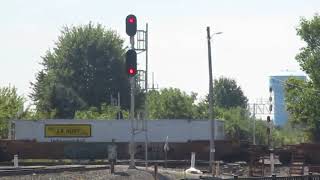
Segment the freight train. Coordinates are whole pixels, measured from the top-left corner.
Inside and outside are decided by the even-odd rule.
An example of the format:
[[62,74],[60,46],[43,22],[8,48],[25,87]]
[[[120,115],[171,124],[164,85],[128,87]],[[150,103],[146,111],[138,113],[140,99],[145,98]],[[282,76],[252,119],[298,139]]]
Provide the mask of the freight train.
[[[3,159],[12,158],[14,154],[18,154],[20,158],[29,159],[101,159],[106,158],[108,147],[113,141],[117,146],[117,155],[119,159],[125,159],[129,157],[129,143],[131,136],[131,122],[127,120],[81,120],[57,119],[55,120],[39,120],[35,121],[25,120],[17,120],[13,121],[11,134],[12,140],[4,140],[0,141],[1,152]],[[135,133],[135,146],[136,158],[144,158],[146,139],[148,147],[148,159],[162,159],[164,155],[163,147],[165,143],[169,144],[168,158],[173,159],[184,159],[188,157],[191,152],[196,152],[198,159],[208,160],[210,132],[209,129],[209,121],[205,120],[173,120],[170,119],[166,120],[135,121],[133,125]],[[229,154],[228,150],[234,149],[231,143],[225,139],[224,128],[224,121],[216,120],[215,132],[216,146],[217,154]]]
[[[115,144],[117,147],[117,159],[129,159],[129,142],[131,135],[131,122],[127,120],[77,120],[59,119],[57,120],[40,120],[36,121],[24,120],[19,120],[13,121],[12,128],[11,140],[0,140],[0,161],[7,161],[12,159],[15,154],[24,159],[107,159],[108,145]],[[209,141],[210,139],[209,122],[205,120],[170,120],[135,121],[133,125],[135,132],[135,158],[140,159],[145,159],[145,146],[147,143],[148,157],[149,160],[160,160],[164,159],[164,147],[166,140],[169,146],[168,159],[177,160],[185,160],[190,158],[191,152],[196,152],[197,160],[203,160],[207,161],[209,158]],[[253,146],[248,142],[236,142],[228,140],[225,136],[224,131],[224,121],[216,120],[215,130],[216,134],[215,138],[216,150],[215,155],[217,160],[230,161],[244,160],[248,162],[258,156],[266,155],[270,152],[267,146]],[[284,164],[290,163],[293,153],[298,149],[304,152],[306,163],[316,164],[320,164],[320,144],[299,144],[275,149],[275,154],[279,155],[280,161]],[[258,154],[256,148],[260,148]]]

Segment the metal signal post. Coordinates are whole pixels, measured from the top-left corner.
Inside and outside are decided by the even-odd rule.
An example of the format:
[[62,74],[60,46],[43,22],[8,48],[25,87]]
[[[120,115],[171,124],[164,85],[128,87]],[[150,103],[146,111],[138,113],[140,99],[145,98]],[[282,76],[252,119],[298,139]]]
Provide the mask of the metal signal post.
[[[131,126],[131,133],[130,150],[130,164],[129,168],[135,168],[135,162],[134,158],[135,148],[134,135],[135,137],[134,126],[134,110],[135,100],[134,96],[135,84],[135,78],[133,75],[131,78],[130,76],[131,96],[130,114]],[[134,49],[134,37],[130,37],[131,49]]]
[[[272,176],[275,173],[274,168],[274,153],[272,138],[272,134],[273,122],[271,121],[271,117],[269,116],[267,117],[268,125],[268,144],[270,152],[270,171]],[[270,87],[269,90],[270,94],[269,101],[270,105],[269,103],[269,110],[271,113],[273,109],[272,102],[272,87]]]
[[[126,17],[126,32],[130,39],[130,49],[126,53],[126,69],[130,82],[130,89],[131,97],[130,112],[131,128],[130,153],[130,164],[129,168],[135,168],[135,162],[134,158],[135,150],[135,145],[134,138],[136,133],[145,132],[145,161],[146,169],[148,166],[148,134],[147,129],[148,109],[147,105],[148,83],[148,24],[146,24],[146,30],[137,30],[137,19],[135,15],[131,14]],[[144,81],[145,95],[146,93],[145,104],[144,115],[142,116],[143,120],[142,128],[139,131],[138,122],[137,123],[137,127],[135,127],[135,114],[134,110],[135,102],[135,89],[137,84],[136,81],[141,85],[140,83]],[[139,55],[142,52],[146,52],[146,67],[145,71],[137,69],[137,51]],[[137,44],[135,49],[135,36]],[[141,116],[138,116],[139,120]]]
[[[126,18],[126,32],[129,37],[130,35],[130,39],[131,49],[127,51],[126,61],[127,73],[129,75],[131,96],[130,113],[131,129],[130,150],[130,164],[129,169],[133,169],[136,168],[135,165],[135,161],[134,157],[135,151],[135,145],[134,138],[135,134],[134,123],[134,114],[135,96],[134,98],[135,92],[135,76],[137,71],[136,67],[136,53],[134,47],[134,35],[136,34],[137,28],[137,20],[135,16],[133,15],[128,15]],[[131,51],[132,53],[127,53]],[[132,56],[132,54],[135,54],[135,55]],[[131,56],[129,55],[127,54],[131,54]]]
[[146,29],[145,38],[146,44],[145,42],[146,59],[146,65],[145,70],[146,68],[145,79],[145,91],[146,95],[145,100],[145,113],[144,117],[145,121],[145,163],[146,169],[148,166],[148,126],[147,122],[149,113],[148,112],[148,24],[146,24]]

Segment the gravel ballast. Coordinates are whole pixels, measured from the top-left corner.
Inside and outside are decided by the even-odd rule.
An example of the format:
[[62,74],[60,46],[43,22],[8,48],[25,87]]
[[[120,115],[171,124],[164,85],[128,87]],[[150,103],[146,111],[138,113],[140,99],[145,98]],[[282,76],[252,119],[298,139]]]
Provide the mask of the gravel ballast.
[[[18,176],[14,176],[0,177],[1,180],[153,180],[154,178],[152,172],[153,171],[146,171],[141,168],[137,169],[128,169],[128,166],[116,166],[115,171],[116,169],[116,173],[112,174],[110,173],[110,169],[102,170],[83,171],[75,172],[67,172],[67,171],[59,173],[38,174]],[[159,174],[159,180],[170,180],[173,178],[169,178],[163,175]]]

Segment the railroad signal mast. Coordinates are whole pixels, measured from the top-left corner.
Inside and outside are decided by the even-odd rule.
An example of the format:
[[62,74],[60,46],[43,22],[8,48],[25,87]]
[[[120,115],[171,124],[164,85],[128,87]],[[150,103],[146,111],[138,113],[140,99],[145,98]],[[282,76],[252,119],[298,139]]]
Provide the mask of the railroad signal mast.
[[126,32],[130,39],[131,48],[126,52],[126,72],[128,75],[130,81],[131,91],[131,95],[130,114],[131,126],[131,130],[130,151],[130,164],[129,169],[134,169],[135,167],[135,162],[134,157],[135,149],[134,134],[135,136],[134,123],[134,107],[135,101],[134,103],[135,85],[135,76],[137,73],[137,54],[134,47],[134,36],[136,35],[137,29],[137,19],[135,15],[129,14],[126,18]]
[[270,116],[267,116],[267,144],[270,149],[271,147],[271,120]]
[[[137,30],[137,19],[135,15],[131,14],[126,17],[126,32],[130,39],[130,44],[131,44],[130,48],[126,53],[125,60],[125,64],[126,72],[130,81],[131,89],[131,102],[130,115],[129,119],[131,120],[131,135],[132,133],[130,144],[130,164],[129,168],[135,168],[134,155],[134,150],[135,145],[134,138],[135,134],[144,131],[145,133],[145,161],[146,169],[148,166],[148,137],[147,126],[148,110],[147,106],[148,90],[148,23],[145,30]],[[142,127],[140,130],[138,126],[135,129],[135,125],[134,101],[135,89],[139,82],[140,87],[144,86],[146,96],[145,101],[145,107],[143,115],[138,117],[139,120],[142,116]],[[145,52],[145,70],[137,70],[137,54],[140,54],[141,52]],[[136,40],[136,48],[135,45],[135,38]],[[144,85],[140,84],[144,82]]]
[[[273,123],[270,116],[267,116],[267,122],[268,128],[267,126],[268,140],[268,145],[270,153],[270,169],[271,175],[274,175],[275,171],[274,170],[274,154],[272,134]],[[271,86],[269,89],[270,96],[269,97],[269,108],[270,114],[273,110],[272,99],[273,90]]]

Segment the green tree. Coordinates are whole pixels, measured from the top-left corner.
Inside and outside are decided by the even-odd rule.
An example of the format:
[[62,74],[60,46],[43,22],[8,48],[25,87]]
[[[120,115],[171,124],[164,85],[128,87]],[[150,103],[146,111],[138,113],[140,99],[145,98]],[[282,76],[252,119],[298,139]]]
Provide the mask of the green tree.
[[228,109],[218,108],[216,111],[216,119],[224,120],[225,124],[224,124],[226,136],[233,140],[249,140],[250,138],[250,119],[249,114],[247,110],[240,107],[235,107],[237,108],[232,108]]
[[14,87],[9,87],[11,86],[7,87],[0,88],[0,134],[2,138],[7,137],[8,129],[8,123],[10,119],[18,119],[22,117],[20,116],[23,116],[24,111],[23,111],[25,99],[17,94],[17,89]]
[[308,141],[308,138],[304,132],[304,127],[301,126],[297,127],[291,125],[293,124],[289,123],[287,123],[282,127],[278,127],[274,128],[272,132],[272,136],[275,147],[280,147],[284,145],[289,145],[302,143]]
[[124,110],[122,110],[115,106],[109,106],[105,104],[102,104],[101,108],[99,109],[95,107],[92,107],[87,110],[77,111],[76,111],[75,115],[75,119],[88,119],[107,120],[112,120],[117,118],[117,113],[121,111],[122,115],[123,113],[123,118],[126,119],[128,118],[129,112]]
[[[244,94],[242,90],[237,84],[235,80],[223,77],[222,77],[217,80],[214,80],[213,96],[214,106],[214,111],[216,115],[216,109],[231,109],[239,107],[243,109],[247,108],[248,99],[247,98]],[[196,107],[195,112],[195,118],[200,119],[208,119],[209,117],[208,113],[209,105],[209,98],[207,95],[207,97],[199,102]]]
[[248,100],[246,96],[244,96],[244,94],[240,86],[238,86],[235,80],[223,77],[222,77],[217,80],[216,79],[214,80],[213,97],[214,102],[215,106],[223,108],[232,108],[239,107],[246,108],[247,106]]
[[[214,102],[214,115],[215,119],[224,120],[226,134],[230,139],[235,140],[249,140],[251,136],[250,135],[251,129],[249,113],[247,109],[247,104],[248,100],[241,89],[237,84],[235,80],[227,78],[222,77],[217,80],[214,80],[213,98]],[[200,101],[195,108],[194,113],[195,119],[209,119],[208,111],[209,107],[208,96],[204,100]]]
[[150,91],[148,97],[148,101],[149,117],[152,119],[191,119],[194,117],[195,109],[195,102],[197,94],[193,93],[189,95],[184,92],[183,92],[176,88],[166,88],[159,91]]
[[209,117],[209,105],[207,100],[201,100],[200,102],[196,104],[194,114],[194,119],[208,119]]
[[[239,107],[235,107],[237,108],[228,108],[230,109],[222,108],[215,108],[215,115],[216,119],[222,120],[224,121],[224,125],[226,137],[234,141],[241,141],[239,140],[252,142],[253,130],[253,123],[254,119],[250,115],[249,111],[246,109]],[[267,142],[267,133],[266,131],[267,125],[265,121],[257,119],[255,119],[255,134],[256,144],[266,144]]]
[[289,79],[286,84],[285,89],[286,101],[287,109],[290,114],[290,121],[295,124],[306,125],[306,132],[311,140],[320,142],[320,112],[319,108],[320,104],[320,47],[320,17],[317,13],[312,19],[308,20],[304,18],[301,19],[299,27],[297,29],[297,33],[301,38],[302,40],[306,42],[306,46],[301,48],[300,52],[296,57],[296,59],[299,63],[301,67],[308,75],[310,79],[309,81],[305,82],[301,80],[293,79]]
[[124,68],[124,56],[123,40],[113,31],[105,29],[102,25],[89,23],[88,25],[72,27],[64,27],[56,43],[56,47],[46,53],[42,58],[42,64],[44,69],[39,72],[36,77],[36,82],[32,84],[33,91],[31,97],[34,101],[38,111],[45,115],[57,118],[73,118],[75,111],[85,109],[92,107],[101,108],[102,103],[110,104],[110,96],[114,96],[120,91],[122,101],[120,106],[128,108],[129,104],[129,85]]
[[[267,143],[267,125],[266,121],[259,119],[255,119],[255,140],[256,144],[262,145],[266,145]],[[252,131],[250,132],[253,132],[253,127],[251,126],[252,127]],[[253,118],[251,122],[252,124],[253,122]]]

